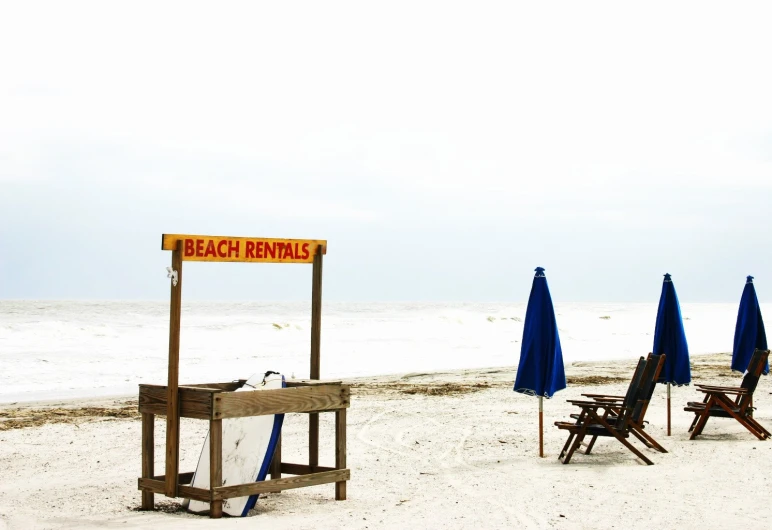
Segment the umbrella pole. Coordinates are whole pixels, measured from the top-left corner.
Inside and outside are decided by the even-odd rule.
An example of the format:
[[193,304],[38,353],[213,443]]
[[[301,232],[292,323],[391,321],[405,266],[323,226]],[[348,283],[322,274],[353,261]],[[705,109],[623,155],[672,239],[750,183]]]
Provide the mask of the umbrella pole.
[[544,457],[543,446],[543,396],[538,396],[539,402],[539,449],[540,457]]
[[671,434],[671,387],[670,383],[667,383],[667,435],[670,436]]

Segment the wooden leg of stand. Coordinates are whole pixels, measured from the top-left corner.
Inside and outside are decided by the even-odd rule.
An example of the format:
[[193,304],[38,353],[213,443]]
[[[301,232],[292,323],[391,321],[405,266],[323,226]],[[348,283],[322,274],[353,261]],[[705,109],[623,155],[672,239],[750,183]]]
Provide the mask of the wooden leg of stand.
[[314,472],[316,467],[319,465],[318,455],[319,437],[319,413],[311,413],[309,416],[309,466],[312,468],[310,472]]
[[[343,408],[336,411],[335,463],[336,469],[345,469],[347,465],[346,460],[346,431],[347,427],[346,420],[346,413],[347,409]],[[335,500],[346,500],[346,489],[347,481],[335,482]]]
[[274,454],[271,465],[271,479],[281,479],[281,458],[282,460],[281,451],[282,438],[281,435],[278,438]]
[[[144,413],[142,415],[142,478],[152,478],[154,474],[154,414]],[[154,493],[149,491],[142,491],[142,510],[154,510]]]
[[[271,479],[273,480],[281,478],[281,447],[282,439],[281,435],[277,438],[277,442],[272,460],[270,467]],[[268,493],[276,494],[281,493],[281,490],[275,490]]]
[[[214,489],[222,485],[222,420],[210,420],[210,495],[213,495]],[[210,518],[218,518],[222,517],[222,500],[214,500],[210,498]]]

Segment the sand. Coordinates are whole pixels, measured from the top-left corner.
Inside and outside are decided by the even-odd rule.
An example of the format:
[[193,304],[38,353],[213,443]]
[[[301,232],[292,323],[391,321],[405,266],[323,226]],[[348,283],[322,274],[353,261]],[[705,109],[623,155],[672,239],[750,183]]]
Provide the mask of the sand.
[[[591,456],[577,453],[568,466],[556,459],[567,434],[552,425],[554,421],[567,419],[573,407],[565,402],[585,392],[624,393],[634,362],[628,361],[600,363],[582,362],[567,366],[568,388],[545,402],[545,458],[538,458],[538,399],[511,392],[515,367],[376,377],[346,381],[354,385],[348,428],[348,462],[352,472],[347,501],[335,501],[333,484],[293,490],[261,497],[249,518],[212,520],[180,511],[179,501],[156,495],[157,512],[141,512],[137,478],[140,473],[140,423],[136,414],[136,397],[0,405],[0,529],[63,528],[401,528],[696,528],[767,527],[765,508],[772,475],[772,443],[758,440],[732,419],[711,419],[699,440],[689,442],[687,430],[693,416],[681,410],[686,401],[700,398],[694,387],[673,388],[673,436],[666,436],[666,387],[658,387],[647,415],[649,432],[670,451],[665,455],[643,448],[655,465],[647,466],[614,439],[599,439]],[[740,375],[729,371],[729,354],[693,357],[694,382],[739,385]],[[307,424],[306,415],[287,415],[283,433],[283,461],[304,462]],[[181,471],[195,468],[207,424],[200,420],[182,420]],[[769,379],[763,378],[756,392],[757,420],[772,427],[772,403]],[[320,465],[333,465],[333,414],[322,414]],[[162,459],[165,439],[163,421],[156,421],[156,454]]]

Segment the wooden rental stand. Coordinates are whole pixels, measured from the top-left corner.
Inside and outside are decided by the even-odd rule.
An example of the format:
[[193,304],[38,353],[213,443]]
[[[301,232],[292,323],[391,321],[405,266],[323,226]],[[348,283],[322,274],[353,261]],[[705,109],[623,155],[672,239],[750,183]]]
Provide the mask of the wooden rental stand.
[[[339,382],[320,382],[320,350],[322,271],[323,256],[326,252],[326,241],[223,237],[163,234],[162,250],[172,250],[172,264],[169,275],[172,279],[168,379],[168,386],[139,385],[139,408],[142,418],[142,475],[137,485],[142,492],[142,509],[154,510],[154,493],[209,502],[211,518],[221,518],[224,499],[335,482],[335,500],[345,500],[350,471],[346,466],[346,412],[350,404],[350,387]],[[310,381],[288,382],[284,389],[235,392],[245,381],[178,386],[181,307],[182,261],[313,263]],[[281,462],[281,438],[277,445],[271,466],[271,480],[222,486],[222,420],[229,418],[288,413],[309,413],[309,465]],[[191,487],[193,472],[178,473],[180,417],[210,420],[210,489]],[[335,467],[318,466],[319,412],[335,412]],[[158,476],[154,475],[154,420],[156,415],[166,415],[166,474]],[[295,476],[281,479],[281,473]]]

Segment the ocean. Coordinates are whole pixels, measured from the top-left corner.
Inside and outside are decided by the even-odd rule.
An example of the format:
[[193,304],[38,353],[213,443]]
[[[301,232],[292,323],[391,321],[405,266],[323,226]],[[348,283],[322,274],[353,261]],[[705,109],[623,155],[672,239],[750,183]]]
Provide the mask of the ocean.
[[[0,403],[82,397],[136,394],[139,383],[166,384],[168,351],[169,301],[22,301],[0,300]],[[331,302],[322,304],[321,369],[322,379],[470,368],[511,366],[513,371],[518,363],[526,304],[488,303],[347,303]],[[299,379],[309,375],[311,301],[299,303],[217,302],[183,302],[180,360],[180,384],[229,381],[272,369]],[[565,363],[632,358],[647,354],[651,350],[657,303],[554,303]],[[681,304],[685,328],[691,355],[731,351],[738,305],[723,303]]]

